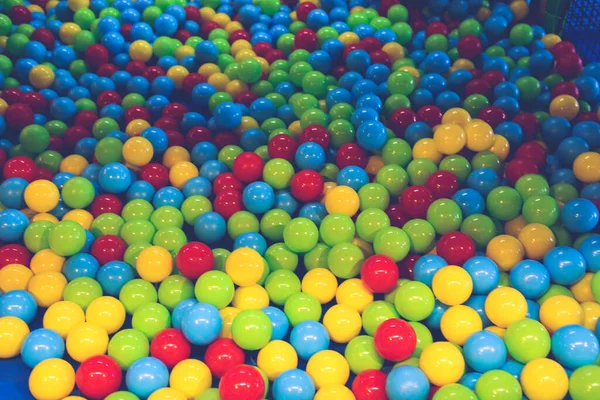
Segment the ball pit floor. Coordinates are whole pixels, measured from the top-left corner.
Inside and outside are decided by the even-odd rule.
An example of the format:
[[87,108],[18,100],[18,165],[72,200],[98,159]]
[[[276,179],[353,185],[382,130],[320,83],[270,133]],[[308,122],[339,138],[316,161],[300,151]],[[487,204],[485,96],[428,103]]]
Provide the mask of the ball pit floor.
[[584,65],[575,45],[533,23],[527,0],[429,0],[422,4],[413,0],[0,0],[0,399],[82,400],[600,400],[600,62]]

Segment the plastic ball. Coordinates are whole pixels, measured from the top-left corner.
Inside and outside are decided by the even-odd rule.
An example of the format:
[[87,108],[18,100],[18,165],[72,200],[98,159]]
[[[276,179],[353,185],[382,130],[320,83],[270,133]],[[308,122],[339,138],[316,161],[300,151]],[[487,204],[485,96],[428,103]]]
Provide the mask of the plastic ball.
[[36,398],[61,399],[70,395],[75,385],[75,372],[72,366],[66,361],[56,358],[52,358],[43,361],[34,368],[29,377],[29,388],[32,394]]

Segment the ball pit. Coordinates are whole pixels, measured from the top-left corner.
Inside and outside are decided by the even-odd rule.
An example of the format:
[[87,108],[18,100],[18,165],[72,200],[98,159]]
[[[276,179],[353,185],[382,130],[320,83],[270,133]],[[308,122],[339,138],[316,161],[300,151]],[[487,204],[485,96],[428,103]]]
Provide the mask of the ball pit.
[[600,399],[600,326],[600,63],[584,65],[574,45],[530,22],[529,1],[453,0],[406,1],[338,0],[7,0],[0,3],[0,389],[9,399],[204,400],[401,400],[560,400]]

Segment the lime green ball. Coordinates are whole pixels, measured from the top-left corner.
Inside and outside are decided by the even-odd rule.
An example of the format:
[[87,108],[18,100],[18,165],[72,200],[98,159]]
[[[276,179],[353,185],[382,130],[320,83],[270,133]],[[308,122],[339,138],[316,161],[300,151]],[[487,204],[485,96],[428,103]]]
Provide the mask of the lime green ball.
[[349,242],[353,239],[355,232],[355,227],[354,223],[350,217],[344,214],[334,213],[326,216],[322,221],[319,228],[320,235],[323,242],[329,246],[334,246],[340,243]]
[[121,229],[125,221],[118,215],[113,213],[104,213],[95,218],[91,226],[90,231],[95,237],[99,237],[105,235],[119,235]]
[[318,227],[309,219],[300,217],[292,220],[284,227],[283,235],[284,243],[293,251],[297,253],[304,253],[309,251],[315,247],[318,241],[319,237]]
[[[123,370],[127,370],[135,361],[149,355],[149,342],[147,338],[143,333],[136,329],[126,329],[119,331],[110,339],[108,347],[108,355],[116,361]],[[105,400],[115,396],[113,400],[123,400],[138,399],[134,396],[133,398],[125,395],[117,397],[117,393],[126,393],[124,392],[116,392],[107,397]]]
[[200,302],[211,304],[220,309],[227,307],[233,299],[235,288],[232,280],[227,274],[221,271],[212,270],[205,273],[200,276],[195,285],[194,291],[196,299]]
[[298,265],[299,259],[298,255],[289,249],[285,244],[281,243],[275,243],[266,249],[265,255],[265,259],[269,265],[271,271],[276,271],[282,269],[284,270],[295,271]]
[[76,222],[67,220],[58,223],[51,229],[48,235],[48,243],[51,249],[57,254],[64,257],[71,256],[81,251],[85,245],[86,241],[86,233],[82,226]]
[[360,272],[361,267],[364,260],[364,255],[361,249],[357,246],[351,243],[341,243],[332,247],[329,251],[327,257],[329,268],[333,274],[339,278],[348,279],[357,276]]
[[411,185],[419,185],[423,186],[427,180],[427,178],[438,170],[437,166],[432,160],[424,158],[418,158],[411,161],[410,162],[407,167],[406,170],[408,174]]
[[473,214],[464,219],[459,230],[471,238],[479,249],[484,249],[491,240],[496,236],[498,232],[493,220],[486,215],[480,214]]
[[158,299],[159,303],[166,307],[171,312],[181,301],[195,297],[194,296],[194,285],[190,279],[180,275],[172,275],[163,280],[160,284],[158,291]]
[[377,328],[382,323],[389,319],[399,318],[399,315],[392,303],[382,300],[376,300],[366,306],[362,313],[362,322],[364,331],[369,335],[373,336]]
[[156,230],[154,226],[150,221],[142,219],[138,219],[136,220],[132,220],[124,223],[121,229],[120,234],[121,237],[125,242],[128,246],[141,242],[144,243],[152,242],[152,240]]
[[301,285],[300,280],[294,272],[284,269],[280,269],[270,273],[265,281],[265,288],[269,296],[271,302],[279,306],[283,306],[289,297],[296,293],[300,293],[301,289]]
[[512,27],[510,31],[509,37],[512,44],[516,46],[527,46],[533,40],[534,36],[533,30],[531,26],[527,24],[521,23],[522,24],[517,24]]
[[361,212],[357,218],[356,223],[356,232],[360,238],[370,243],[374,240],[376,234],[382,229],[390,227],[390,220],[385,211],[377,208],[370,208]]
[[304,254],[303,258],[304,264],[307,270],[319,268],[329,269],[328,261],[327,260],[330,247],[322,243],[318,243],[313,249],[308,252]]
[[321,305],[315,297],[308,293],[300,292],[291,295],[286,301],[284,307],[284,312],[288,318],[292,326],[295,326],[301,322],[306,321],[318,321],[321,319],[322,311]]
[[408,254],[410,250],[410,239],[406,232],[399,228],[395,227],[381,228],[374,237],[373,246],[375,253],[386,255],[396,262],[403,260]]
[[521,212],[523,201],[518,191],[507,186],[501,186],[493,189],[488,195],[486,201],[486,206],[491,217],[495,218],[502,221],[508,221],[517,217]]
[[529,76],[525,76],[518,79],[515,83],[519,89],[521,94],[520,99],[526,102],[531,102],[535,100],[540,95],[541,91],[541,87],[540,83],[536,78]]
[[361,335],[352,339],[346,346],[344,352],[344,356],[348,362],[350,369],[355,375],[367,370],[380,370],[383,366],[385,360],[377,352],[373,336]]
[[414,219],[408,221],[402,228],[408,235],[410,237],[411,247],[411,251],[417,253],[427,253],[433,246],[436,233],[432,224],[425,220],[421,219]]
[[49,133],[42,125],[32,124],[22,129],[19,136],[19,141],[20,143],[26,151],[36,154],[40,153],[47,149],[47,148],[50,143],[50,137]]
[[136,199],[129,202],[124,206],[122,210],[121,215],[125,221],[129,221],[137,219],[142,219],[149,220],[154,211],[154,209],[151,203],[145,200],[141,199]]
[[272,332],[272,327],[270,319],[263,311],[257,310],[244,310],[235,316],[231,327],[232,337],[236,344],[245,350],[253,351],[261,349],[270,341]]
[[56,151],[52,150],[46,150],[38,155],[35,161],[37,166],[43,168],[47,169],[55,174],[59,171],[61,163],[63,159],[62,155]]
[[70,301],[75,303],[81,307],[85,311],[90,303],[95,299],[102,296],[102,289],[99,283],[95,279],[87,277],[80,277],[73,280],[67,284],[63,292],[63,297],[65,301]]
[[52,222],[43,220],[39,220],[31,223],[26,229],[23,236],[25,246],[32,252],[36,253],[42,250],[50,248],[48,240],[49,234],[54,226]]
[[244,211],[240,211],[233,214],[227,222],[227,230],[231,238],[235,240],[238,236],[244,233],[253,232],[259,232],[259,222],[256,216],[250,212]]
[[404,284],[397,289],[394,301],[396,309],[401,317],[409,321],[421,321],[427,318],[432,313],[435,306],[435,298],[431,289],[424,283],[416,281],[412,281]]
[[427,211],[427,221],[429,221],[434,228],[437,234],[443,235],[452,231],[456,231],[460,228],[462,221],[462,211],[455,201],[448,199],[438,199],[431,204]]
[[168,309],[164,305],[153,302],[154,303],[149,303],[139,306],[133,314],[132,319],[132,328],[141,331],[150,341],[160,332],[170,327],[171,325],[171,317]]
[[213,212],[212,204],[209,199],[203,196],[199,195],[194,195],[185,199],[181,206],[181,213],[186,223],[193,225],[197,218],[203,214],[207,212]]
[[284,228],[291,220],[290,215],[286,211],[279,209],[274,209],[267,211],[262,217],[260,221],[260,232],[268,239],[272,241],[282,241]]

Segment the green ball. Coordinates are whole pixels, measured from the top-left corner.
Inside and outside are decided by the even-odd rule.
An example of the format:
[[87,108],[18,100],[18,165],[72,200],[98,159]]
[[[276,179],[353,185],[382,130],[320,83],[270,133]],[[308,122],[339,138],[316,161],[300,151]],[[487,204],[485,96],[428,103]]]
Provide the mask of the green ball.
[[65,301],[70,301],[75,303],[81,307],[85,311],[90,303],[95,299],[101,297],[103,293],[100,284],[95,279],[87,277],[80,277],[73,280],[67,284],[63,292],[63,297]]
[[522,24],[517,24],[512,27],[510,31],[509,37],[512,44],[516,46],[527,46],[532,41],[534,37],[534,33],[532,28],[529,24],[520,23]]
[[569,393],[572,399],[573,400],[588,400],[600,398],[600,385],[597,383],[600,382],[600,366],[594,365],[586,365],[575,370],[570,377],[569,384]]
[[103,139],[99,140],[95,147],[94,154],[99,164],[104,165],[115,162],[121,162],[123,158],[122,157],[122,151],[123,145],[122,141],[116,138],[112,137],[104,137]]
[[108,355],[116,361],[123,370],[127,370],[135,361],[149,355],[149,342],[147,337],[140,331],[136,329],[126,329],[116,332],[110,340],[108,346]]
[[378,183],[368,183],[360,188],[358,192],[359,197],[360,201],[360,209],[363,210],[373,208],[384,210],[388,207],[390,199],[389,194],[386,188],[382,185]]
[[347,120],[345,121],[350,121],[351,117],[355,110],[353,106],[347,103],[337,103],[330,109],[329,114],[333,120],[340,119]]
[[410,238],[411,246],[411,251],[417,253],[427,253],[433,246],[436,233],[434,228],[428,221],[421,219],[414,219],[407,222],[402,229],[407,233]]
[[245,350],[252,351],[258,350],[265,346],[270,341],[272,333],[272,325],[268,316],[262,310],[243,310],[235,316],[231,327],[232,337],[236,344]]
[[334,213],[326,216],[322,221],[319,227],[319,230],[322,241],[327,245],[332,247],[340,243],[349,242],[354,238],[355,232],[355,227],[354,223],[350,217],[344,214]]
[[37,166],[47,169],[55,174],[59,171],[60,165],[64,157],[59,153],[53,150],[47,150],[38,155],[35,161]]
[[221,248],[216,248],[218,249],[213,249],[214,263],[214,270],[223,271],[224,273],[225,269],[225,263],[227,258],[231,252],[229,250]]
[[114,235],[118,236],[123,225],[124,225],[124,221],[119,215],[112,213],[107,213],[99,215],[93,222],[91,226],[90,231],[95,237],[99,237],[105,235]]
[[303,76],[302,81],[302,90],[306,93],[310,94],[318,98],[323,98],[327,91],[327,80],[324,74],[318,71],[309,71]]
[[387,227],[379,230],[374,237],[373,246],[375,253],[386,255],[396,262],[403,260],[408,254],[410,250],[410,239],[406,232],[399,228],[395,227]]
[[401,94],[407,96],[413,92],[415,88],[415,84],[414,77],[409,73],[402,70],[393,72],[388,78],[387,81],[388,89],[391,94]]
[[389,194],[389,195],[396,196],[400,195],[408,186],[408,175],[405,169],[398,165],[393,164],[389,164],[382,167],[377,173],[376,178],[376,182],[384,187]]
[[174,254],[182,247],[187,243],[187,237],[183,230],[179,228],[175,227],[167,227],[157,231],[153,239],[153,244],[164,248]]
[[31,223],[26,229],[23,236],[25,246],[33,253],[36,253],[42,250],[50,248],[48,240],[49,234],[54,226],[53,222],[42,220]]
[[[537,299],[536,303],[537,302],[540,306],[548,299],[555,296],[562,295],[574,298],[573,293],[567,288],[561,285],[555,284],[551,284],[549,288],[544,295]],[[594,293],[594,280],[592,280],[592,293]]]
[[524,201],[533,196],[544,196],[550,194],[550,188],[547,181],[542,175],[534,174],[527,174],[519,178],[515,184],[515,188]]
[[397,289],[394,301],[396,309],[401,317],[409,321],[421,321],[427,318],[432,313],[435,306],[435,298],[431,289],[424,283],[416,281],[411,281],[404,284]]
[[265,213],[262,217],[260,221],[260,232],[268,239],[272,241],[282,241],[284,228],[292,219],[289,214],[285,211],[280,209],[271,209]]
[[160,284],[158,291],[158,302],[164,306],[171,312],[181,301],[195,297],[194,296],[194,284],[187,278],[180,275],[172,275],[163,280]]
[[512,358],[519,362],[524,364],[535,359],[544,358],[549,354],[551,347],[551,341],[549,333],[541,323],[532,319],[522,319],[509,325],[506,331],[504,340],[507,347],[508,352]]
[[428,53],[432,52],[437,51],[447,52],[449,45],[448,40],[445,35],[439,34],[433,34],[426,38],[425,45],[425,49]]
[[156,303],[158,299],[157,291],[152,283],[149,282],[142,279],[134,279],[124,284],[119,294],[119,299],[123,304],[127,313],[132,314],[142,305],[149,303]]
[[458,33],[460,37],[464,36],[469,35],[479,36],[482,28],[480,23],[475,19],[470,18],[465,20],[461,22],[458,29]]
[[243,153],[243,149],[241,147],[234,145],[227,145],[220,150],[218,154],[218,160],[224,163],[227,167],[231,169],[233,165],[234,160],[242,153]]
[[442,387],[435,393],[432,400],[453,400],[457,399],[466,400],[479,400],[476,394],[472,390],[465,386],[457,383],[453,383]]
[[532,102],[537,99],[541,92],[541,87],[540,83],[536,78],[529,76],[525,76],[518,79],[515,83],[520,91],[520,100],[527,102]]
[[104,117],[100,118],[93,124],[92,129],[93,136],[97,139],[100,140],[113,131],[119,131],[119,126],[118,122],[111,118]]
[[161,331],[170,327],[171,325],[171,317],[168,309],[164,305],[157,303],[149,303],[139,306],[133,314],[132,321],[132,328],[141,331],[150,341]]
[[361,267],[364,260],[364,255],[361,249],[357,246],[351,243],[341,243],[332,247],[329,251],[327,257],[327,262],[332,273],[339,278],[344,279],[348,279],[357,276],[360,272]]
[[220,310],[228,306],[233,299],[235,290],[233,282],[227,274],[221,271],[212,270],[201,275],[196,282],[194,289],[195,297],[199,302],[211,304]]
[[404,22],[397,22],[392,25],[392,31],[396,34],[398,43],[402,44],[404,46],[408,45],[411,40],[413,36],[413,31],[411,27],[408,23]]
[[419,158],[411,161],[408,165],[406,170],[408,174],[412,186],[417,185],[424,186],[429,176],[434,173],[438,170],[437,166],[432,160],[423,158]]
[[409,144],[405,140],[398,138],[388,140],[382,149],[382,158],[385,164],[394,164],[398,165],[403,168],[406,168],[409,164],[412,158],[412,150]]
[[296,293],[300,293],[301,289],[301,282],[297,275],[292,271],[284,269],[280,269],[270,273],[265,281],[265,288],[269,296],[271,302],[279,306],[283,306],[289,297]]
[[355,130],[353,126],[350,121],[343,119],[335,119],[329,124],[328,129],[330,136],[332,146],[338,148],[344,144],[352,142],[355,138]]
[[389,319],[399,318],[399,315],[392,303],[382,300],[376,300],[366,306],[362,313],[362,323],[364,331],[369,335],[373,336],[377,328],[382,323]]
[[377,208],[370,208],[361,212],[356,219],[356,231],[359,237],[367,242],[372,243],[377,233],[380,230],[384,228],[390,227],[390,220],[386,212]]
[[284,305],[284,311],[291,325],[295,326],[301,322],[306,321],[317,321],[321,320],[322,310],[321,304],[312,294],[300,292],[291,295],[286,301]]
[[329,269],[327,260],[330,247],[324,244],[318,243],[313,249],[308,252],[304,254],[303,259],[304,265],[308,271],[313,269],[320,268]]
[[230,237],[235,240],[238,236],[244,233],[253,232],[259,232],[259,221],[255,215],[247,211],[240,211],[235,213],[231,216],[227,222],[227,230]]
[[[394,111],[399,108],[411,108],[411,103],[408,97],[404,95],[400,94],[393,94],[386,99],[384,103],[384,110],[386,114],[389,118]],[[400,63],[403,60],[399,60],[395,63],[393,68],[396,68],[396,64]]]
[[105,400],[140,400],[137,396],[130,392],[123,391],[119,391],[111,394],[106,397]]
[[474,94],[468,96],[463,103],[463,107],[473,118],[476,117],[479,112],[484,108],[490,106],[489,100],[484,96],[480,94]]
[[409,14],[407,9],[404,5],[396,4],[394,5],[388,9],[387,16],[389,20],[393,23],[402,22],[407,22],[408,20]]
[[521,212],[523,201],[518,191],[507,186],[501,186],[493,189],[488,195],[486,201],[486,206],[491,217],[503,221],[508,221],[517,217]]
[[141,199],[136,199],[128,202],[123,208],[121,214],[122,218],[126,221],[137,220],[137,219],[150,220],[151,217],[154,211],[154,208],[151,203],[145,200]]
[[318,228],[316,226],[312,221],[306,218],[299,217],[291,220],[284,228],[283,235],[284,243],[293,251],[297,253],[306,253],[315,247],[318,242],[319,236]]
[[452,231],[456,231],[460,228],[462,221],[462,211],[455,201],[448,199],[438,199],[431,204],[427,211],[427,219],[435,229],[436,233],[443,235]]
[[156,230],[154,226],[150,221],[139,219],[125,222],[120,231],[120,236],[125,242],[129,246],[138,243],[147,243],[152,242]]
[[460,184],[463,185],[465,184],[472,170],[471,164],[469,162],[465,157],[458,155],[450,155],[443,158],[439,165],[439,170],[448,171],[453,173],[458,179]]
[[50,136],[47,130],[43,126],[35,124],[27,126],[21,130],[19,137],[19,141],[20,143],[26,151],[36,154],[38,154],[46,150],[50,142]]
[[483,374],[477,381],[475,389],[476,394],[479,400],[521,400],[523,395],[521,387],[518,380],[514,376],[507,372],[502,370],[492,370]]
[[86,233],[83,227],[75,221],[66,220],[58,223],[51,229],[48,235],[48,243],[51,249],[57,254],[64,257],[71,256],[81,251],[86,243]]
[[355,375],[367,370],[380,370],[383,366],[385,360],[378,353],[375,347],[374,337],[365,335],[361,335],[352,339],[347,345],[344,351],[344,356],[348,362],[350,369]]
[[530,197],[524,202],[522,211],[524,219],[528,223],[540,223],[547,226],[552,226],[558,220],[560,213],[558,204],[555,199],[549,196],[537,196],[533,197]]
[[275,243],[268,248],[265,253],[265,259],[269,265],[271,271],[284,270],[295,271],[298,265],[299,259],[298,255],[292,251],[283,243]]
[[83,209],[90,205],[94,199],[95,195],[95,190],[93,184],[88,179],[81,177],[73,177],[64,184],[61,192],[63,200],[67,206],[76,209]]
[[128,247],[126,250],[123,258],[126,263],[135,269],[137,263],[137,259],[141,251],[147,247],[151,247],[151,243],[137,243]]
[[197,218],[203,214],[207,212],[212,212],[213,210],[212,204],[209,199],[203,196],[199,195],[194,195],[185,199],[181,206],[181,212],[186,223],[193,225]]
[[564,204],[579,197],[579,194],[576,188],[570,184],[566,183],[559,183],[551,186],[550,189],[550,195],[555,198],[557,202]]
[[420,357],[421,354],[424,348],[433,343],[433,339],[431,331],[424,325],[419,322],[412,321],[408,323],[414,330],[416,334],[417,338],[417,345],[411,357]]
[[263,180],[276,190],[280,190],[288,188],[295,173],[293,165],[288,160],[277,158],[268,161],[265,165],[263,171]]
[[479,249],[484,249],[491,240],[495,237],[498,232],[495,224],[491,218],[486,215],[480,214],[474,214],[467,217],[461,224],[460,231],[471,238]]

